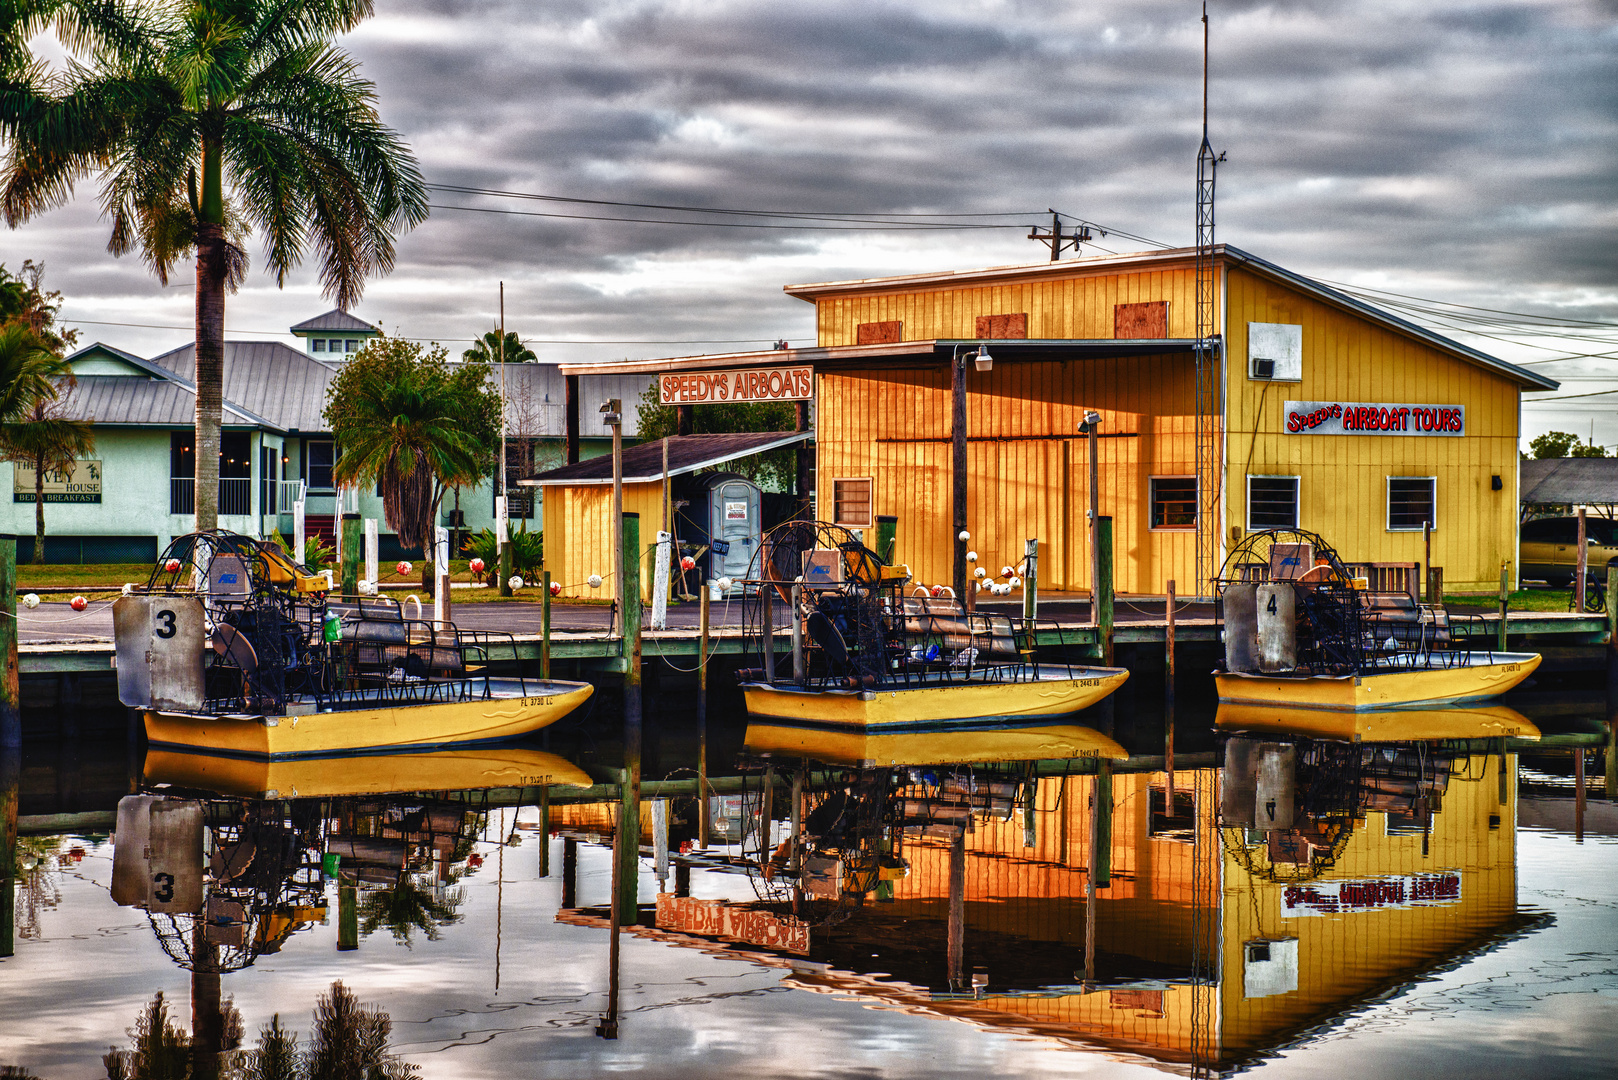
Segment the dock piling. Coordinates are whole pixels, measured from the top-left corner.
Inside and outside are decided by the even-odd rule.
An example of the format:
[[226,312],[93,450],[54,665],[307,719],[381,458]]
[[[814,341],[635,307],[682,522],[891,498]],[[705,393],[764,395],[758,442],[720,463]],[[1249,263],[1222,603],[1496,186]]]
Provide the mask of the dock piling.
[[363,555],[362,522],[359,513],[343,513],[341,520],[341,593],[346,598],[357,598],[361,559]]
[[1092,784],[1094,799],[1092,810],[1094,816],[1092,836],[1094,844],[1092,859],[1094,879],[1098,888],[1110,887],[1113,808],[1111,759],[1099,758]]
[[791,591],[790,617],[791,621],[791,644],[793,668],[793,680],[796,685],[803,686],[807,681],[806,655],[803,633],[803,621],[801,615],[803,600],[803,586],[794,584]]
[[698,845],[705,850],[709,845],[710,813],[707,777],[707,700],[710,623],[710,591],[705,584],[699,590],[699,645],[697,675],[697,697],[698,781],[697,785],[698,811]]
[[16,612],[17,585],[16,572],[16,536],[0,534],[0,646],[4,659],[4,672],[0,676],[0,749],[21,747],[22,740],[20,701],[18,639]]
[[1027,630],[1032,634],[1034,621],[1037,617],[1038,591],[1038,539],[1025,539],[1025,564],[1023,578],[1023,616]]
[[577,853],[578,840],[566,836],[563,845],[562,870],[562,893],[560,907],[564,910],[577,909],[578,851]]
[[15,746],[0,746],[0,957],[11,957],[14,953],[16,888],[14,884],[18,838],[18,816],[20,793],[20,749]]
[[1165,762],[1167,811],[1172,814],[1172,805],[1174,786],[1174,735],[1176,699],[1175,684],[1176,582],[1172,579],[1167,582],[1165,611],[1166,619],[1165,648],[1165,689],[1164,694],[1165,738]]
[[1111,516],[1101,516],[1096,519],[1096,555],[1097,577],[1095,584],[1097,623],[1104,664],[1110,667],[1114,662],[1114,597],[1113,520]]
[[551,679],[551,650],[552,616],[551,575],[549,569],[542,571],[541,610],[540,675],[543,680]]
[[1509,592],[1509,563],[1502,563],[1501,567],[1499,591],[1499,620],[1497,632],[1497,649],[1501,652],[1507,651],[1508,644],[1507,631],[1508,600]]
[[622,562],[618,570],[623,595],[622,617],[625,669],[623,684],[624,710],[624,778],[619,822],[618,875],[615,903],[620,925],[635,925],[637,921],[640,820],[642,728],[642,660],[639,513],[624,512],[619,533]]
[[338,895],[338,926],[337,951],[353,951],[359,948],[359,929],[357,909],[357,879],[344,875],[339,868]]
[[540,843],[538,877],[549,877],[551,872],[550,863],[550,845],[551,839],[549,785],[539,788],[539,821]]
[[1586,508],[1581,506],[1577,509],[1576,568],[1573,593],[1574,609],[1577,613],[1586,611],[1588,560]]
[[963,826],[955,831],[951,840],[948,868],[949,879],[947,961],[948,965],[948,978],[953,987],[963,982],[964,956],[965,831]]

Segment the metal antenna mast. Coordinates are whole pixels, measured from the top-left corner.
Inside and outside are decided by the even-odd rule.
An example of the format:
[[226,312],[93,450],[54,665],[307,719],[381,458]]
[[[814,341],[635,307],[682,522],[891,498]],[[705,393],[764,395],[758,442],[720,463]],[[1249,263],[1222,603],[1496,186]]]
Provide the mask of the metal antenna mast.
[[1198,156],[1195,277],[1196,344],[1195,349],[1195,444],[1199,502],[1196,550],[1196,574],[1199,596],[1205,586],[1212,595],[1211,581],[1219,567],[1220,529],[1219,513],[1220,441],[1218,428],[1220,339],[1216,323],[1214,260],[1215,228],[1215,184],[1217,164],[1225,159],[1223,154],[1215,154],[1208,139],[1208,68],[1209,24],[1204,0],[1202,17],[1204,39],[1202,140]]

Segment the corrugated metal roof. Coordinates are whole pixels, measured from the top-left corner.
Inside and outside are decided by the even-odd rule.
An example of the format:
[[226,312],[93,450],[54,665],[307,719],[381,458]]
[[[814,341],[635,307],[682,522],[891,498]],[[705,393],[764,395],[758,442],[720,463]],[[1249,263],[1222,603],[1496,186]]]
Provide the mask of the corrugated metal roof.
[[[663,477],[663,445],[668,444],[669,475],[681,475],[766,451],[793,445],[812,439],[812,432],[763,432],[675,436],[639,444],[622,451],[622,469],[624,482],[648,482]],[[525,486],[590,485],[612,482],[612,461],[610,455],[604,455],[522,479],[519,483]]]
[[[1195,258],[1196,248],[1181,248],[957,271],[932,272],[889,277],[787,285],[783,288],[787,294],[812,303],[825,297],[878,291],[899,291],[925,288],[989,284],[1011,280],[1082,274],[1101,274],[1186,263]],[[1215,245],[1215,257],[1240,264],[1442,350],[1506,376],[1526,387],[1556,389],[1559,385],[1552,379],[1472,348],[1317,281],[1227,244]]]
[[[320,432],[327,430],[323,413],[329,385],[336,374],[331,368],[282,343],[226,341],[224,356],[223,396],[227,403],[265,419],[269,425],[285,431]],[[189,344],[153,358],[154,363],[187,381],[195,375],[194,344]]]
[[1520,502],[1527,503],[1572,504],[1618,504],[1618,458],[1527,459],[1520,463]]
[[[195,395],[189,384],[176,379],[159,379],[140,376],[83,376],[65,392],[63,399],[67,417],[90,420],[99,425],[141,425],[190,427],[195,421]],[[247,425],[260,426],[260,420],[226,404],[224,423],[233,426]]]
[[291,332],[296,333],[304,331],[359,331],[380,332],[380,328],[359,319],[340,309],[335,309],[290,327]]

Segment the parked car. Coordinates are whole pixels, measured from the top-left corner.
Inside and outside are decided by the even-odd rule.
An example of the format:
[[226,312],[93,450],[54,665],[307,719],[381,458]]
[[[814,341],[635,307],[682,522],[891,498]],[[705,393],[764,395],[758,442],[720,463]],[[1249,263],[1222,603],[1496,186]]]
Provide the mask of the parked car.
[[[1545,581],[1553,587],[1569,587],[1576,574],[1578,555],[1577,535],[1578,523],[1576,516],[1533,519],[1520,526],[1521,577]],[[1604,518],[1586,517],[1587,579],[1604,587],[1607,566],[1618,565],[1618,522]]]

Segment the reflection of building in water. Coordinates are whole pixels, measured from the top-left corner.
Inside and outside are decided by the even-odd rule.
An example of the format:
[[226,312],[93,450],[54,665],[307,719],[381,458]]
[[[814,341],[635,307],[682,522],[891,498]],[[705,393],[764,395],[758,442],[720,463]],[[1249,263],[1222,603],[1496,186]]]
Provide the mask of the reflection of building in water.
[[[1111,777],[1110,874],[1094,899],[1094,980],[1085,982],[1091,776],[1047,776],[1015,783],[1005,799],[986,785],[954,858],[955,835],[933,807],[934,823],[894,833],[926,791],[943,792],[946,780],[927,790],[898,773],[887,799],[884,859],[871,879],[852,881],[845,862],[839,902],[798,900],[808,940],[720,912],[721,902],[662,899],[656,937],[711,948],[711,934],[750,945],[795,970],[789,985],[1142,1054],[1163,1063],[1236,1064],[1518,927],[1514,883],[1514,786],[1508,758],[1427,744],[1351,744],[1299,739],[1252,770],[1232,759],[1225,768],[1178,772],[1171,792],[1163,773],[1121,772]],[[953,867],[964,957],[952,981],[949,960]],[[776,872],[774,916],[790,923],[791,895]]]

